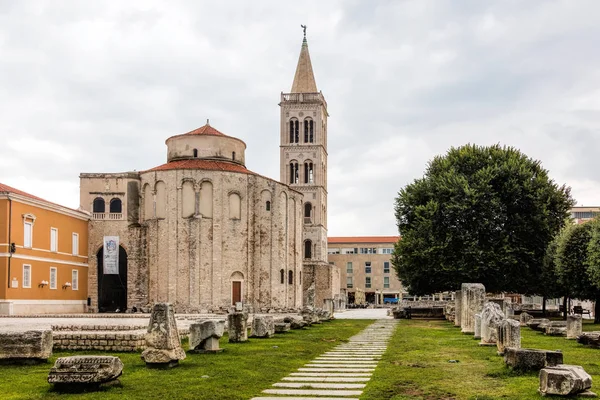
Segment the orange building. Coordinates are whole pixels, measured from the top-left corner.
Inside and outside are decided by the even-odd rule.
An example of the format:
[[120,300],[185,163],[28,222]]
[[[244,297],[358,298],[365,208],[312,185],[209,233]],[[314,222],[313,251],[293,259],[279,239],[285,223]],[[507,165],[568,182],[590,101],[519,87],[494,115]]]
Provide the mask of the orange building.
[[88,254],[87,247],[89,214],[55,204],[0,183],[0,315],[28,314],[67,313],[85,312],[87,305]]

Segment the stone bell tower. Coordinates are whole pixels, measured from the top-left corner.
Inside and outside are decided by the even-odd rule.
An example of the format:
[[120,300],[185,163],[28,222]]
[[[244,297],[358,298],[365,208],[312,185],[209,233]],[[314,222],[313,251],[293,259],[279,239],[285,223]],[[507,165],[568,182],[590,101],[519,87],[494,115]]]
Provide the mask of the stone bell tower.
[[[287,184],[294,189],[303,193],[303,241],[301,250],[303,261],[303,285],[305,293],[305,304],[322,308],[324,299],[333,299],[340,295],[339,270],[327,262],[327,120],[328,116],[327,105],[322,92],[318,91],[313,71],[306,38],[306,29],[304,25],[304,36],[292,87],[290,93],[281,93],[280,140],[280,182]],[[314,282],[314,295],[311,287]]]

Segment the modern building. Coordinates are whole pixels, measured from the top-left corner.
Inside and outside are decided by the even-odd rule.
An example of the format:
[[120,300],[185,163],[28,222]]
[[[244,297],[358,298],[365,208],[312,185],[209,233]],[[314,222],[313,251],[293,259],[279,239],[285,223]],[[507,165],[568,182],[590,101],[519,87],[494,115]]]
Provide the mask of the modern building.
[[87,247],[89,214],[61,206],[0,183],[0,315],[23,314],[73,313],[86,311],[88,293],[87,288],[88,266]]
[[281,94],[280,139],[280,181],[303,194],[302,212],[303,220],[302,254],[304,277],[304,289],[307,294],[306,304],[322,307],[324,299],[339,299],[340,276],[339,269],[327,263],[327,120],[328,116],[327,103],[322,93],[318,90],[313,71],[305,33],[294,78],[290,92]]
[[570,212],[575,224],[580,224],[588,221],[600,215],[600,207],[593,207],[577,206],[572,208],[571,208]]
[[394,244],[399,240],[399,236],[370,236],[366,237],[328,237],[328,260],[331,265],[339,266],[342,289],[346,291],[349,305],[365,302],[376,305],[386,303],[393,303],[402,298],[403,288],[391,264],[391,258],[394,248]]

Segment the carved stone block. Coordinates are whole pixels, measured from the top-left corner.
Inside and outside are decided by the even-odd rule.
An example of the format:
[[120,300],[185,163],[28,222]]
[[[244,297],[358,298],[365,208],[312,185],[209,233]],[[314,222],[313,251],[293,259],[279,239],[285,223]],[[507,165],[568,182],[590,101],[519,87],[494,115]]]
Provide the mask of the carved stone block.
[[48,376],[48,382],[60,386],[97,385],[114,382],[121,376],[123,369],[123,364],[118,357],[110,356],[71,356],[69,357],[61,357],[57,359]]
[[45,362],[52,356],[53,341],[52,330],[31,330],[29,331],[0,332],[0,362],[5,364],[16,363],[30,363]]

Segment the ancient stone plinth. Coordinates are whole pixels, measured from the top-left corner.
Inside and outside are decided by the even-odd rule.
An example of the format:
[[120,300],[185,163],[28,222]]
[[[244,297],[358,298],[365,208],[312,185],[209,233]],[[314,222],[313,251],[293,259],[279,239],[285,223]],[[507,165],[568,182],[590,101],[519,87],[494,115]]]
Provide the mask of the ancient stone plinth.
[[552,321],[546,324],[545,325],[545,334],[551,336],[566,336],[567,331],[566,322],[564,321]]
[[147,367],[172,367],[178,365],[179,360],[186,359],[186,354],[182,348],[177,328],[172,305],[168,303],[156,303],[153,308],[146,336],[145,335],[146,349],[142,352],[141,357],[146,363]]
[[324,299],[324,303],[323,307],[324,315],[326,320],[330,320],[333,319],[334,315],[334,299]]
[[276,323],[274,324],[275,328],[275,333],[282,333],[289,332],[291,328],[291,324],[290,323],[280,322],[281,323]]
[[577,337],[577,342],[581,344],[597,348],[600,348],[600,331],[595,331],[593,332],[587,332],[583,333]]
[[26,364],[33,363],[45,362],[52,356],[53,340],[51,330],[32,330],[28,331],[0,332],[0,363],[6,364],[17,363],[22,363]]
[[475,330],[475,314],[480,313],[483,307],[485,299],[485,288],[483,284],[477,283],[463,283],[461,286],[462,299],[461,304],[461,333],[473,334]]
[[455,305],[452,303],[448,303],[445,307],[445,318],[449,321],[454,321],[455,317]]
[[462,309],[461,305],[462,301],[462,292],[459,290],[455,292],[455,311],[454,326],[461,327],[461,317]]
[[275,332],[274,320],[272,316],[255,316],[253,320],[252,327],[252,337],[259,338],[270,338],[274,336]]
[[575,314],[573,315],[568,315],[566,324],[567,332],[567,339],[577,339],[578,336],[582,334],[582,316]]
[[474,339],[481,339],[481,315],[482,314],[478,313],[476,314],[475,315],[474,335]]
[[90,387],[116,383],[123,370],[123,364],[118,357],[110,356],[71,356],[69,357],[61,357],[57,359],[48,376],[48,382],[60,389],[74,388],[73,389]]
[[513,319],[505,319],[500,322],[497,328],[497,336],[498,334],[497,344],[498,354],[503,355],[506,348],[521,348],[520,322]]
[[228,334],[230,343],[244,342],[248,340],[247,327],[247,320],[246,315],[242,312],[235,312],[228,315]]
[[313,324],[317,324],[321,322],[319,318],[318,313],[313,307],[307,306],[302,309],[301,315],[306,323],[309,325]]
[[285,317],[284,320],[285,323],[289,323],[291,328],[294,329],[300,329],[306,326],[306,323],[302,317],[298,316],[293,316],[295,317]]
[[522,312],[519,317],[520,317],[520,322],[521,326],[525,326],[527,325],[529,321],[533,319],[533,316],[529,314],[526,312]]
[[539,319],[535,318],[531,319],[527,322],[527,326],[532,329],[538,331],[545,332],[545,329],[546,325],[551,321],[548,319],[543,318]]
[[486,302],[481,313],[481,340],[480,345],[496,345],[497,339],[497,328],[500,322],[505,319],[502,311],[499,305],[493,302]]
[[539,392],[543,395],[560,395],[565,396],[581,394],[591,388],[592,382],[591,376],[580,366],[572,365],[566,365],[562,364],[555,366],[541,369],[539,377],[540,381]]
[[202,320],[201,322],[190,324],[189,340],[190,352],[199,353],[215,353],[223,351],[219,346],[219,340],[224,334],[225,320]]
[[532,349],[517,349],[508,347],[504,349],[504,360],[507,365],[516,370],[525,371],[536,371],[548,366],[555,366],[563,363],[563,353],[559,351],[555,351]]

